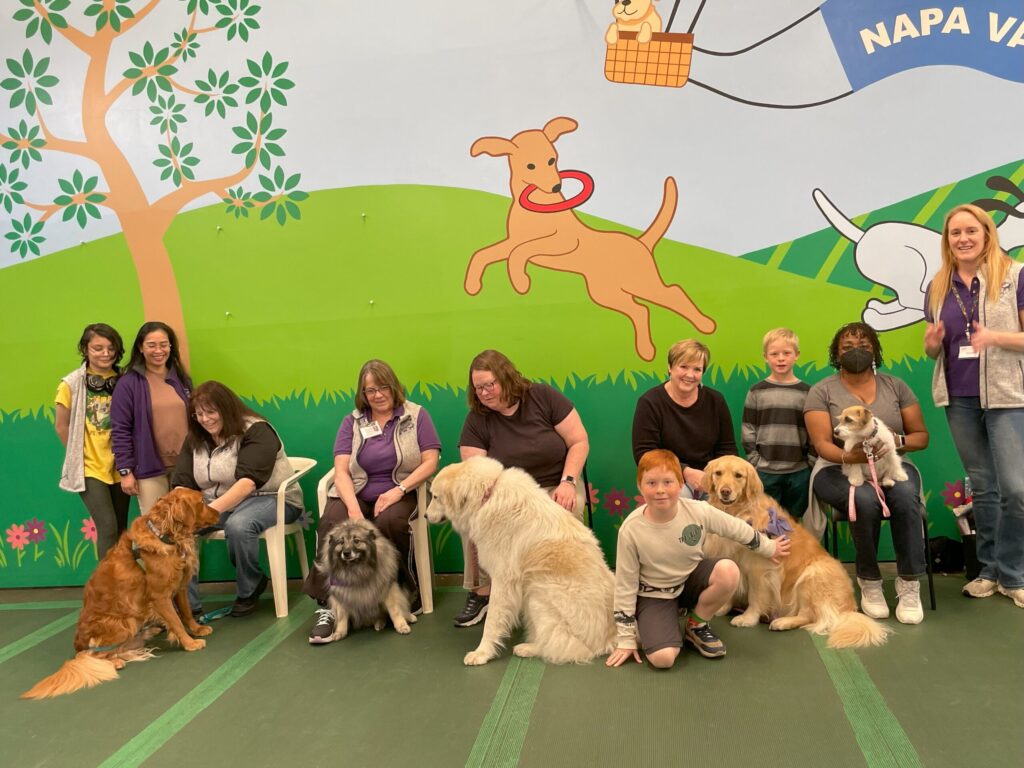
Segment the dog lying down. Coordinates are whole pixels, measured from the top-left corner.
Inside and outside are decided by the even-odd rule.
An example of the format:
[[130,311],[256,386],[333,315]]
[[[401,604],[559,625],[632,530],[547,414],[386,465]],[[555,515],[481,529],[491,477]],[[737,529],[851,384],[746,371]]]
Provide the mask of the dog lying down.
[[197,568],[195,531],[218,524],[219,513],[204,504],[200,492],[188,489],[175,489],[156,502],[147,515],[138,517],[121,536],[117,544],[107,552],[86,584],[74,642],[75,657],[65,662],[57,672],[42,680],[20,698],[39,699],[66,694],[118,678],[118,671],[128,662],[145,660],[153,656],[153,650],[145,647],[145,642],[166,628],[170,642],[179,644],[187,651],[197,651],[205,646],[205,640],[193,638],[212,634],[212,627],[199,625],[192,616],[186,594],[187,586]]
[[613,594],[614,582],[594,534],[548,496],[524,470],[505,467],[488,457],[475,457],[443,468],[432,484],[433,500],[426,514],[431,523],[450,519],[456,532],[476,543],[480,564],[492,576],[490,600],[479,647],[464,656],[465,665],[481,665],[496,657],[510,634],[523,619],[527,640],[513,647],[515,656],[540,658],[549,663],[585,663],[614,649]]
[[[842,565],[828,554],[818,541],[772,498],[764,494],[763,485],[755,470],[747,461],[735,456],[724,456],[710,462],[705,469],[705,482],[712,505],[747,522],[757,530],[770,535],[783,534],[791,540],[791,554],[779,564],[757,555],[741,545],[713,534],[708,535],[705,550],[706,556],[728,558],[736,562],[741,572],[741,583],[733,600],[733,606],[746,606],[746,610],[730,622],[735,626],[748,627],[758,624],[762,616],[771,617],[770,630],[787,630],[801,627],[814,634],[827,635],[830,648],[861,647],[883,645],[892,630],[857,611],[851,580]],[[726,606],[722,613],[728,612],[732,606]]]
[[336,641],[346,637],[350,628],[373,626],[376,631],[382,630],[389,617],[397,633],[408,634],[412,631],[409,624],[418,621],[410,611],[408,596],[397,582],[399,555],[393,543],[384,537],[370,521],[363,519],[349,519],[332,529],[325,538],[315,567],[321,570],[329,580],[328,604],[334,615],[336,628],[331,640]]

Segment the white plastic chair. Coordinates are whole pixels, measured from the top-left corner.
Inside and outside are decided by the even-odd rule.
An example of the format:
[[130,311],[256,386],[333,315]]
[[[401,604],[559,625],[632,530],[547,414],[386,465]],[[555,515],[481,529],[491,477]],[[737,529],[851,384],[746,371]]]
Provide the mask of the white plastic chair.
[[[422,610],[425,615],[433,612],[433,572],[429,531],[425,513],[430,500],[426,482],[419,485],[416,490],[417,500],[417,513],[411,521],[413,552],[416,564]],[[328,492],[333,483],[335,471],[332,467],[320,480],[317,487],[318,513],[322,517],[327,502]]]
[[[285,540],[287,535],[294,535],[301,572],[304,580],[308,574],[309,568],[302,527],[299,521],[288,523],[284,522],[286,491],[318,463],[313,459],[297,457],[288,457],[294,473],[277,490],[277,523],[261,533],[260,538],[266,542],[271,584],[273,592],[276,616],[282,618],[288,616],[288,604],[286,554]],[[225,540],[225,535],[222,529],[203,537],[209,540]]]

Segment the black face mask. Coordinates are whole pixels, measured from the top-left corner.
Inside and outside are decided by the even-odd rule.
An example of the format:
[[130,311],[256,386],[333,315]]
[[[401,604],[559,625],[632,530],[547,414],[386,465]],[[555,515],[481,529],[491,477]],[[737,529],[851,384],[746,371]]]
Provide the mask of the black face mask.
[[857,374],[864,372],[871,367],[874,361],[874,355],[871,350],[863,347],[857,347],[844,352],[839,358],[839,362],[842,369],[850,373]]

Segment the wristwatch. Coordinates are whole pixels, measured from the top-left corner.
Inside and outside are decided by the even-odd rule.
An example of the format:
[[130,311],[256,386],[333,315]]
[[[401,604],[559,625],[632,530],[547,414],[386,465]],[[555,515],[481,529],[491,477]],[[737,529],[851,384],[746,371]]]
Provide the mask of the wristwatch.
[[576,487],[576,478],[570,475],[566,475],[561,479],[560,483],[568,483]]
[[400,481],[397,485],[398,489],[404,494],[409,492],[408,491],[404,484]]
[[125,477],[132,473],[132,469],[118,469],[117,471],[121,477]]

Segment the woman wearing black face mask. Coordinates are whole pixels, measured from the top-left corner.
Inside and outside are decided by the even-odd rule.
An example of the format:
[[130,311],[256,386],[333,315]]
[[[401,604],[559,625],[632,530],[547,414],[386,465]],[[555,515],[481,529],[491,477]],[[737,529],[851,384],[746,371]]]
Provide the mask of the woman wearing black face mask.
[[[894,433],[899,454],[927,448],[929,437],[916,396],[902,380],[875,370],[882,365],[881,345],[874,329],[863,323],[851,323],[838,329],[829,348],[830,363],[838,372],[814,385],[808,394],[804,410],[808,435],[819,457],[811,477],[811,504],[803,523],[818,535],[824,530],[825,520],[819,502],[828,503],[842,520],[848,517],[850,485],[842,470],[842,464],[865,464],[868,458],[861,447],[847,452],[832,434],[841,412],[849,406],[865,406]],[[896,590],[898,598],[896,618],[903,623],[916,624],[923,619],[918,580],[926,571],[922,523],[924,512],[919,471],[905,458],[902,462],[909,479],[882,490],[891,515],[890,523],[897,562]],[[888,618],[889,608],[884,597],[877,555],[882,509],[873,487],[866,483],[855,490],[856,521],[849,524],[856,551],[856,573],[861,592],[861,610],[871,618]],[[884,455],[884,447],[875,456]]]

